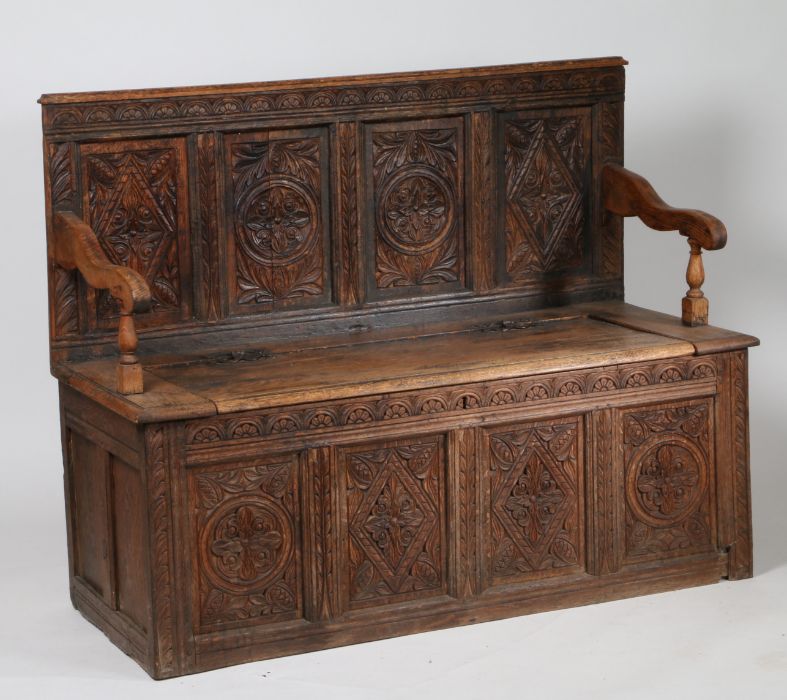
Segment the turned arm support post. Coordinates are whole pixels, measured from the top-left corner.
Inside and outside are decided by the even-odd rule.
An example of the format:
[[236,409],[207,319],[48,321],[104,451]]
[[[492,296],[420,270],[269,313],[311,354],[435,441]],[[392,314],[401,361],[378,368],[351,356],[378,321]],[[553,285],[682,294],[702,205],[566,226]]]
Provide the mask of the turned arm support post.
[[97,289],[106,289],[120,302],[121,312],[119,323],[118,341],[120,353],[117,377],[117,391],[124,394],[137,394],[143,392],[143,382],[142,369],[136,354],[138,343],[133,314],[148,311],[151,305],[151,297],[149,287],[142,276],[130,268],[110,263],[102,249],[92,228],[72,212],[59,212],[54,215],[51,257],[58,265],[68,270],[77,269],[89,285]]
[[656,230],[669,231],[676,230],[689,240],[690,256],[686,276],[689,289],[682,301],[682,319],[684,324],[692,326],[708,325],[708,301],[701,289],[704,279],[704,270],[701,255],[703,250],[716,250],[724,247],[727,237],[726,228],[720,220],[702,211],[676,208],[667,205],[644,178],[618,165],[606,164],[602,172],[602,198],[604,208],[611,213],[626,217],[637,216],[648,226]]

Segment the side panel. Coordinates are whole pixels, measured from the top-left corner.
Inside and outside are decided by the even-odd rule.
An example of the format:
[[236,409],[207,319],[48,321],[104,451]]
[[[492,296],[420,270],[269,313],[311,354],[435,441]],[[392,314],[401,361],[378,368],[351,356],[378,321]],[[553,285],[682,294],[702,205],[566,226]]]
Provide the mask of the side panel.
[[343,510],[341,541],[341,569],[346,608],[355,609],[418,600],[446,593],[448,586],[447,556],[448,552],[446,506],[447,471],[445,436],[413,435],[405,439],[373,441],[341,448],[338,453],[340,503]]
[[365,126],[365,175],[367,298],[372,299],[433,294],[465,288],[465,254],[464,123],[461,117],[418,121],[390,122]]
[[531,581],[546,577],[578,573],[585,570],[584,444],[582,416],[535,422],[519,422],[482,429],[481,458],[484,476],[483,480],[485,577],[488,586]]
[[192,618],[196,632],[289,621],[303,617],[303,551],[301,535],[300,491],[300,462],[298,454],[286,454],[192,470],[188,476],[193,588],[194,593]]
[[[81,144],[79,150],[83,217],[93,228],[110,262],[131,267],[142,275],[150,286],[153,305],[151,314],[138,316],[140,327],[158,326],[192,318],[191,252],[186,149],[185,138],[173,138]],[[89,328],[115,326],[119,312],[118,302],[106,291],[96,291],[85,286],[87,324]]]
[[627,565],[646,560],[666,560],[670,558],[714,551],[716,544],[716,505],[713,402],[709,399],[642,406],[620,412],[620,433],[622,441],[625,501],[623,563]]
[[330,302],[332,286],[330,194],[328,170],[329,144],[325,128],[233,134],[225,137],[227,232],[227,275],[230,312],[234,314],[260,313],[278,309],[312,307]]

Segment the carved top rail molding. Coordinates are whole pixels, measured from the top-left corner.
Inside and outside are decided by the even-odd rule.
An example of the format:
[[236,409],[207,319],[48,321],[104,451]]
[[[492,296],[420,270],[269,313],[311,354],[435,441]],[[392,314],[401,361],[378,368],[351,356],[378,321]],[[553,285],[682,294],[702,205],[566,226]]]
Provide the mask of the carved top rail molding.
[[146,125],[189,124],[263,117],[274,114],[334,112],[434,102],[442,106],[468,103],[497,103],[512,98],[524,102],[555,98],[564,94],[572,97],[610,95],[620,95],[624,89],[624,66],[627,62],[619,57],[507,65],[468,69],[395,73],[347,77],[214,86],[43,95],[39,101],[44,106],[43,121],[45,133],[53,133]]

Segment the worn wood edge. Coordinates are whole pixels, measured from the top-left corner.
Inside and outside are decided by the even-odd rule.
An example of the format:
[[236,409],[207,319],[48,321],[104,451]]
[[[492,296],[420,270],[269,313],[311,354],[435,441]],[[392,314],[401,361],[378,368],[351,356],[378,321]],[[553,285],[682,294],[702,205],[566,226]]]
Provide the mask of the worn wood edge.
[[[313,624],[298,625],[300,636],[276,637],[260,629],[258,637],[250,638],[243,644],[236,638],[224,640],[227,647],[210,652],[202,650],[197,642],[194,664],[186,673],[200,672],[235,664],[261,660],[413,634],[502,619],[552,610],[563,609],[720,582],[727,570],[726,556],[713,553],[666,567],[662,563],[647,570],[628,571],[601,577],[586,576],[561,587],[554,585],[536,593],[523,590],[517,599],[496,599],[484,593],[471,604],[450,598],[449,607],[430,612],[427,605],[435,601],[424,600],[424,610],[415,610],[409,615],[397,612],[395,622],[370,624],[368,619],[359,618],[351,623],[335,623],[334,628],[321,631],[313,629]],[[209,643],[215,650],[215,639]]]
[[[655,361],[693,355],[693,345],[672,338],[669,343],[657,347],[650,346],[631,351],[586,353],[560,358],[534,368],[533,361],[486,365],[471,369],[440,371],[405,377],[387,378],[356,383],[335,384],[319,390],[309,389],[289,390],[257,396],[253,394],[241,395],[225,400],[209,398],[202,394],[190,391],[159,376],[154,367],[145,370],[146,393],[140,395],[124,396],[114,391],[111,376],[112,360],[96,360],[83,363],[55,363],[52,367],[52,374],[64,383],[116,413],[136,423],[147,423],[208,417],[220,414],[349,398],[361,398],[372,395],[433,388],[500,379],[523,378],[536,374],[550,374],[646,361]],[[183,400],[164,405],[156,404],[160,388]]]
[[[209,417],[218,413],[215,404],[201,396],[193,394],[147,371],[144,371],[147,389],[144,394],[130,395],[122,395],[110,388],[110,384],[101,383],[80,371],[80,364],[54,363],[51,368],[52,375],[67,386],[115,413],[133,422],[138,424]],[[164,385],[175,387],[184,397],[188,395],[193,398],[187,403],[158,406],[145,406],[157,397],[157,390]],[[115,367],[113,363],[106,366],[110,371]]]
[[590,319],[603,321],[634,330],[692,343],[695,355],[713,354],[738,350],[759,345],[761,340],[754,336],[713,326],[705,326],[691,327],[684,325],[678,317],[640,307],[621,301],[591,302],[576,305],[576,309],[585,313]]
[[616,67],[628,65],[628,60],[617,56],[493,65],[476,67],[394,72],[336,76],[317,79],[313,78],[228,84],[99,91],[42,94],[38,101],[41,105],[58,104],[74,104],[118,100],[203,96],[272,91],[295,88],[339,87],[343,86],[354,87],[366,84],[392,84],[417,80],[428,80],[459,77],[466,78],[537,72],[564,71],[568,70]]
[[504,364],[490,364],[480,368],[447,371],[436,373],[365,382],[361,385],[351,383],[339,384],[317,391],[309,389],[270,393],[263,397],[257,397],[252,395],[223,400],[213,400],[218,414],[338,399],[349,398],[413,390],[452,386],[459,383],[470,383],[530,376],[534,374],[548,374],[637,362],[668,359],[691,355],[693,350],[689,343],[676,343],[655,348],[649,347],[635,353],[628,351],[611,352],[607,351],[580,355],[549,362],[537,370],[532,367],[533,362]]

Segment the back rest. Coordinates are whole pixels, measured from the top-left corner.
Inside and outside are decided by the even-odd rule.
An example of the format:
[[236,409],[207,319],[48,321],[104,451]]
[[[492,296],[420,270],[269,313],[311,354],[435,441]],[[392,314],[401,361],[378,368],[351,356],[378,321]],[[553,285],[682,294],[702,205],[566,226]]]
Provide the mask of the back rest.
[[[622,239],[619,219],[601,215],[598,172],[605,161],[621,162],[625,60],[605,59],[215,87],[42,96],[48,227],[54,211],[73,210],[93,227],[109,259],[140,271],[152,287],[153,311],[137,319],[143,342],[174,348],[186,338],[198,344],[221,329],[227,339],[239,333],[265,335],[343,328],[347,318],[414,318],[462,312],[463,305],[506,304],[524,308],[622,296]],[[51,342],[54,360],[111,350],[119,310],[108,293],[91,291],[76,274],[49,263]]]

